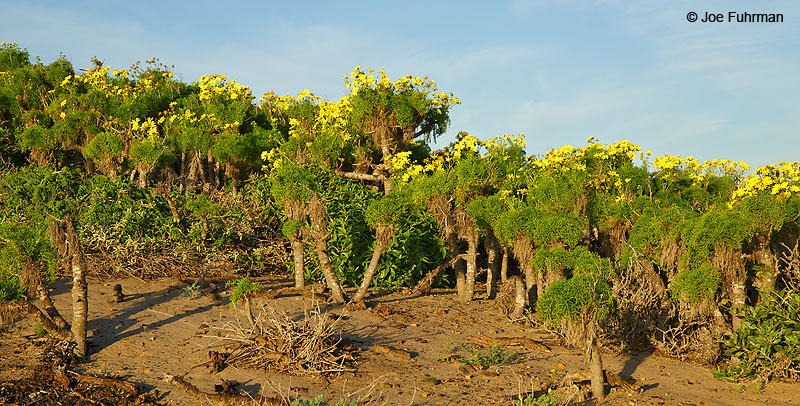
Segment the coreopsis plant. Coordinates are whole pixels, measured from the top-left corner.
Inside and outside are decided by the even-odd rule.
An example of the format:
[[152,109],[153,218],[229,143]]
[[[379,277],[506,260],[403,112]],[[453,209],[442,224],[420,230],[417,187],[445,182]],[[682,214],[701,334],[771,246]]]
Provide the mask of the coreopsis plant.
[[405,151],[408,144],[417,139],[426,141],[433,140],[445,132],[449,123],[449,110],[461,102],[451,94],[439,91],[434,81],[409,75],[405,76],[393,81],[382,70],[375,72],[370,68],[365,72],[358,66],[344,79],[351,92],[348,96],[351,108],[349,118],[353,131],[367,136],[372,142],[371,146],[383,157],[380,163],[371,163],[374,175],[383,177],[386,192],[391,191],[394,172],[390,159],[393,155]]

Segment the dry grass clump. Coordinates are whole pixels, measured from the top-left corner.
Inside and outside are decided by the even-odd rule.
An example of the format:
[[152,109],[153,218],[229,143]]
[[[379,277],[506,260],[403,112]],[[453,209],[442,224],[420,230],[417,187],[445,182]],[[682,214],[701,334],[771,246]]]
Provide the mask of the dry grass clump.
[[301,320],[293,320],[287,313],[262,306],[262,310],[254,320],[251,329],[231,329],[234,333],[227,338],[237,341],[229,349],[228,364],[283,373],[298,374],[323,374],[351,371],[357,349],[347,340],[341,338],[339,323],[342,317],[334,317],[317,309],[311,312],[305,312]]

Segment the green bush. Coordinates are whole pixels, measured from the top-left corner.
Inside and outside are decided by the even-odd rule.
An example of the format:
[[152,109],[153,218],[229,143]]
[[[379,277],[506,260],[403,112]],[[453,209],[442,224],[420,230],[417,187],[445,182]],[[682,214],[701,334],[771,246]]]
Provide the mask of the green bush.
[[762,301],[751,307],[742,308],[740,315],[744,318],[741,326],[733,335],[722,340],[725,355],[733,358],[730,363],[717,369],[713,374],[719,378],[734,381],[744,378],[758,379],[764,381],[783,378],[794,380],[800,379],[800,293],[789,291],[780,292],[761,292]]
[[564,270],[569,270],[573,275],[580,274],[596,274],[606,280],[612,279],[615,273],[610,259],[606,258],[600,258],[597,254],[590,252],[585,246],[578,246],[568,250],[561,248],[548,248],[544,247],[537,249],[533,259],[533,265],[535,269],[548,272],[560,272]]
[[226,288],[234,287],[234,288],[229,299],[232,304],[236,303],[244,296],[248,294],[262,290],[262,286],[260,284],[252,282],[248,277],[244,277],[239,279],[226,282]]
[[[354,286],[359,284],[369,263],[374,246],[374,235],[367,224],[375,224],[380,221],[392,221],[398,230],[381,258],[373,284],[380,287],[411,286],[437,265],[445,258],[445,249],[438,237],[436,223],[426,212],[411,211],[409,196],[399,190],[383,198],[367,186],[332,175],[328,180],[321,180],[323,195],[328,212],[329,252],[332,264],[343,283]],[[314,265],[307,276],[318,281],[323,274]],[[316,254],[309,249],[306,256],[316,259]]]
[[594,314],[598,320],[602,320],[612,311],[614,302],[612,290],[608,283],[596,274],[580,274],[568,279],[555,281],[549,285],[542,297],[537,301],[536,309],[545,319],[557,325],[563,320],[578,321],[583,312],[589,312]]
[[673,282],[671,289],[671,293],[672,299],[676,302],[681,299],[685,300],[688,304],[694,304],[702,298],[713,300],[719,287],[721,274],[719,270],[707,264],[702,264],[700,267],[681,270]]

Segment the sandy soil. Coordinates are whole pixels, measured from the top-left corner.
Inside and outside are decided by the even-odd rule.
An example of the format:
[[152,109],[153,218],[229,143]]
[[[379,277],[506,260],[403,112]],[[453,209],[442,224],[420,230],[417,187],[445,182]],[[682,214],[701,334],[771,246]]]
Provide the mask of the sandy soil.
[[[75,372],[91,376],[118,377],[137,384],[163,404],[184,405],[209,404],[176,389],[164,380],[165,374],[179,375],[208,393],[224,380],[234,383],[240,393],[308,399],[323,395],[326,401],[357,400],[359,405],[513,405],[519,395],[540,387],[542,382],[586,368],[583,350],[560,346],[555,336],[518,324],[508,322],[493,309],[492,302],[480,299],[468,304],[457,303],[453,291],[438,291],[420,298],[401,293],[374,292],[364,308],[320,303],[300,295],[286,295],[271,299],[254,299],[257,316],[262,309],[286,312],[296,319],[315,309],[344,317],[340,323],[342,334],[358,348],[355,371],[325,376],[297,376],[226,366],[220,373],[208,369],[209,351],[220,351],[233,342],[223,339],[226,327],[246,325],[242,311],[230,307],[223,281],[214,284],[221,289],[190,299],[181,295],[189,281],[163,279],[147,282],[135,279],[112,280],[90,280],[89,294],[90,353],[87,361],[72,367]],[[627,355],[604,352],[605,368],[641,385],[642,391],[631,393],[617,387],[608,395],[606,405],[787,405],[800,403],[800,384],[771,383],[762,388],[755,383],[730,383],[716,380],[709,370],[656,354]],[[507,347],[515,356],[505,364],[480,370],[468,369],[457,359],[469,355],[462,345],[470,343],[470,337],[528,337],[546,344],[550,350]],[[0,382],[12,382],[20,378],[20,348],[33,338],[33,321],[28,319],[0,332]],[[70,315],[69,281],[59,280],[52,285],[53,297],[62,314]],[[375,343],[406,351],[411,357],[406,359],[374,351]],[[266,289],[291,286],[287,279],[263,278],[259,280]],[[114,283],[121,283],[126,299],[121,303],[109,303]]]

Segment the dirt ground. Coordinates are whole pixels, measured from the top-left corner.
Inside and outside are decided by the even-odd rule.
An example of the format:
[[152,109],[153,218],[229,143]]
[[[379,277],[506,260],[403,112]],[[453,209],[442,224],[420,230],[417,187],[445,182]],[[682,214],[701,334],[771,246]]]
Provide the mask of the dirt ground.
[[[253,305],[255,317],[272,312],[285,312],[296,321],[315,308],[343,318],[338,322],[343,336],[356,346],[353,370],[338,374],[301,376],[224,365],[222,370],[214,373],[209,367],[209,351],[222,351],[234,342],[223,338],[237,327],[247,326],[243,311],[231,307],[223,281],[212,283],[220,288],[191,299],[182,295],[191,281],[164,279],[146,282],[139,279],[91,280],[89,286],[89,306],[90,354],[86,362],[68,365],[71,376],[118,378],[137,384],[150,398],[138,397],[138,404],[202,405],[210,402],[193,397],[165,381],[165,374],[181,376],[201,390],[214,393],[214,387],[228,380],[238,393],[307,400],[322,395],[328,403],[357,400],[359,405],[513,405],[521,395],[541,387],[543,382],[586,368],[583,350],[563,347],[554,335],[507,320],[494,309],[491,301],[479,299],[469,304],[457,303],[454,291],[437,291],[419,298],[400,292],[374,292],[363,307],[324,304],[301,295],[285,294],[273,299],[256,298]],[[620,387],[612,388],[605,405],[799,405],[800,384],[784,383],[730,383],[716,380],[708,369],[655,354],[628,355],[604,352],[604,367],[631,383],[635,380],[642,391],[632,393]],[[0,404],[67,404],[47,401],[54,390],[45,382],[31,385],[38,380],[52,379],[52,374],[38,374],[33,366],[44,362],[38,354],[49,344],[34,335],[34,320],[26,319],[0,332]],[[526,337],[543,343],[547,348],[503,347],[513,357],[503,364],[482,369],[470,368],[458,360],[471,355],[465,348],[473,337]],[[54,302],[67,319],[70,314],[70,281],[58,280],[51,286]],[[288,279],[264,278],[257,280],[268,290],[292,285]],[[113,284],[120,283],[126,298],[122,303],[110,303]],[[393,354],[376,351],[376,343],[403,351]],[[581,404],[596,404],[592,399]]]

